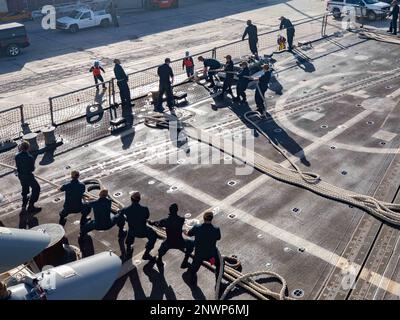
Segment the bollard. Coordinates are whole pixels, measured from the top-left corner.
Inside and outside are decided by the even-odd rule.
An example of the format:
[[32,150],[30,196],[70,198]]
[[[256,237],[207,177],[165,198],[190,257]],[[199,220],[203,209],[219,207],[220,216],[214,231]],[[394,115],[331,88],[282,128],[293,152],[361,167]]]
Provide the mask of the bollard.
[[46,146],[50,146],[56,144],[57,140],[56,142],[55,131],[55,127],[51,126],[48,126],[43,129],[42,130],[43,136],[44,134],[45,144]]
[[23,135],[23,140],[29,142],[30,146],[30,150],[33,151],[33,152],[38,150],[39,148],[37,141],[37,134],[33,132]]

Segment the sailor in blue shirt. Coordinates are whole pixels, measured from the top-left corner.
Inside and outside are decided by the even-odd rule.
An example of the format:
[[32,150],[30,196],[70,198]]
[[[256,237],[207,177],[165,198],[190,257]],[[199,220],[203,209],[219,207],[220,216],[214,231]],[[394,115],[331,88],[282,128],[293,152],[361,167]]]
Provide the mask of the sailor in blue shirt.
[[60,213],[60,218],[59,223],[64,227],[66,222],[66,218],[69,214],[76,213],[82,213],[80,224],[83,225],[86,221],[86,217],[90,212],[90,207],[82,202],[83,197],[86,190],[85,185],[81,182],[79,180],[80,173],[77,171],[71,171],[71,181],[61,186],[59,190],[65,192],[65,200],[64,204],[63,209]]
[[[80,237],[84,237],[89,232],[93,230],[107,230],[111,229],[114,225],[118,225],[119,231],[118,235],[119,241],[125,237],[125,233],[123,229],[125,224],[124,218],[122,214],[114,214],[112,211],[112,200],[108,196],[108,189],[102,189],[99,194],[99,199],[88,203],[89,209],[93,209],[94,219],[85,223],[85,224],[81,226],[81,232]],[[83,218],[87,218],[85,214],[83,214]]]
[[154,257],[150,253],[152,249],[153,249],[157,239],[157,235],[155,231],[146,224],[148,220],[150,215],[149,209],[147,207],[140,205],[141,196],[139,192],[134,191],[131,196],[131,205],[121,210],[121,213],[125,218],[128,223],[129,228],[128,235],[126,239],[126,246],[127,256],[131,258],[133,251],[132,245],[134,244],[135,238],[147,238],[148,240],[146,245],[146,249],[142,258],[144,260],[152,260]]
[[192,284],[196,284],[197,280],[197,273],[203,261],[208,261],[213,264],[215,264],[216,271],[215,276],[218,280],[220,265],[221,261],[219,259],[218,250],[216,246],[217,241],[221,240],[221,234],[219,228],[212,225],[213,216],[213,212],[206,212],[203,216],[204,224],[196,225],[190,230],[184,233],[188,236],[196,238],[194,240],[195,252],[191,266],[189,268],[189,272],[191,279]]
[[220,62],[214,59],[210,58],[205,58],[199,55],[198,59],[201,63],[202,61],[204,66],[203,73],[207,75],[207,81],[211,83],[209,87],[211,88],[215,87],[214,77],[215,77],[218,71],[217,70],[221,69],[222,66]]
[[268,88],[272,75],[272,73],[270,69],[268,64],[266,64],[262,66],[263,70],[263,74],[258,78],[253,79],[257,81],[258,81],[257,86],[255,93],[255,98],[257,109],[258,111],[262,113],[266,111],[265,94]]
[[238,81],[236,86],[237,96],[237,97],[232,100],[240,102],[242,98],[243,103],[247,101],[246,92],[246,90],[250,80],[250,71],[248,67],[248,63],[244,61],[240,63],[240,65],[241,69],[238,74]]
[[291,21],[288,19],[282,16],[280,19],[281,23],[280,24],[280,30],[286,29],[287,33],[288,49],[288,51],[292,51],[293,47],[293,43],[295,32],[295,28]]
[[188,260],[194,248],[194,242],[182,237],[183,227],[185,222],[185,218],[178,215],[178,205],[175,203],[169,207],[169,214],[168,218],[163,219],[159,221],[153,222],[150,221],[148,222],[160,228],[165,228],[166,233],[167,237],[165,241],[161,245],[158,252],[157,264],[163,264],[162,257],[166,254],[168,250],[173,249],[177,249],[184,250],[185,254],[185,257],[181,265],[182,269],[189,267]]
[[[36,179],[33,173],[35,170],[35,160],[33,156],[29,153],[30,145],[28,141],[23,141],[19,146],[19,153],[15,157],[15,162],[16,164],[18,177],[20,181],[22,189],[21,196],[22,194],[22,210],[25,211],[28,204],[28,212],[33,213],[37,213],[41,211],[41,208],[33,206],[38,201],[41,189],[39,184]],[[28,195],[31,188],[31,194],[29,198]]]

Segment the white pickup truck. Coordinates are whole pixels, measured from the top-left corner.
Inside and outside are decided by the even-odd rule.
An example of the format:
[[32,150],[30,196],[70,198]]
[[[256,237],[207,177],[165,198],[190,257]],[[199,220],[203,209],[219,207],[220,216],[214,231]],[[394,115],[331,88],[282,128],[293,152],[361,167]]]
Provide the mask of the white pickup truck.
[[57,19],[56,26],[57,29],[70,31],[72,33],[77,33],[80,29],[84,29],[93,27],[98,26],[107,27],[111,25],[112,19],[111,15],[105,12],[105,10],[99,11],[93,11],[89,9],[83,9],[85,8],[75,10],[68,16]]

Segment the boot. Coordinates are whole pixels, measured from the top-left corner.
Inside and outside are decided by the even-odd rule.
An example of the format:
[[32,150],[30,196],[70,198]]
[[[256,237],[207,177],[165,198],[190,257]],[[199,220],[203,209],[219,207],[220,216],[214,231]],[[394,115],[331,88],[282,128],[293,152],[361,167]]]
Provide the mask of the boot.
[[38,207],[36,207],[33,205],[29,205],[28,210],[29,213],[35,214],[41,212],[42,208]]
[[182,262],[180,268],[183,269],[187,269],[189,266],[188,260],[190,256],[185,254],[184,260]]
[[142,257],[143,260],[152,260],[155,258],[150,254],[150,250],[146,249],[146,250]]
[[162,262],[162,257],[158,256],[156,262],[157,265],[164,265],[163,260]]

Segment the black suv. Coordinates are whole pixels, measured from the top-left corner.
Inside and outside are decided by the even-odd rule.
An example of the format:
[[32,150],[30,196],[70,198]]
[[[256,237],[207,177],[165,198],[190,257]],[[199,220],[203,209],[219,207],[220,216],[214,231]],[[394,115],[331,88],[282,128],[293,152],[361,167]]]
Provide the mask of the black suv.
[[26,30],[24,25],[19,23],[9,23],[0,25],[0,50],[6,52],[6,54],[13,57],[18,55],[21,53],[21,49],[29,46],[30,45]]

